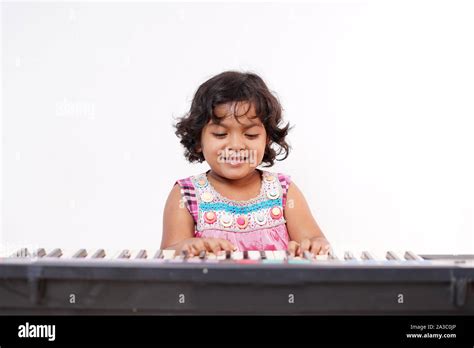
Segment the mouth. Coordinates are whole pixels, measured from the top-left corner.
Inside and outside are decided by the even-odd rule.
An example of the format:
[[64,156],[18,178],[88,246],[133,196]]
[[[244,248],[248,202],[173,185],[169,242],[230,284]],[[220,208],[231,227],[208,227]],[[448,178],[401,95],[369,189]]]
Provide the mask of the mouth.
[[249,160],[248,159],[247,157],[224,157],[224,163],[236,164],[240,164],[245,163]]

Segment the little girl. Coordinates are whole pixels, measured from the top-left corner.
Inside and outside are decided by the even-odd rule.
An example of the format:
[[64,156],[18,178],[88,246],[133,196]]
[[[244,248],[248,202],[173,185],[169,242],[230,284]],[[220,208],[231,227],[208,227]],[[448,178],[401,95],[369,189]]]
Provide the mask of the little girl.
[[[190,255],[197,255],[202,251],[214,252],[238,250],[288,250],[293,255],[299,256],[306,251],[316,254],[327,254],[331,247],[313,217],[302,193],[288,175],[257,169],[259,165],[273,166],[275,160],[283,160],[288,156],[289,146],[285,140],[290,125],[281,126],[282,109],[276,97],[271,93],[262,79],[255,74],[226,71],[208,80],[199,87],[193,99],[190,111],[176,123],[177,134],[185,148],[185,156],[191,162],[207,162],[210,169],[204,173],[177,181],[170,193],[164,209],[162,249],[186,250]],[[276,159],[281,153],[284,158]]]

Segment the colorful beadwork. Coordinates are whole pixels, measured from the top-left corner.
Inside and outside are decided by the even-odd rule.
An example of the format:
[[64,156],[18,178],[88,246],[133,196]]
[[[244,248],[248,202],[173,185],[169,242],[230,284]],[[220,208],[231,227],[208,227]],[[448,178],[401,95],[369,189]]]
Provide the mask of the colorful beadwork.
[[217,220],[217,216],[215,212],[211,211],[204,213],[204,218],[205,222],[209,224],[213,224]]
[[281,218],[282,214],[282,211],[280,207],[275,207],[271,209],[270,214],[273,219],[277,219]]
[[191,178],[196,191],[195,196],[197,199],[197,213],[198,217],[196,227],[196,231],[203,231],[207,229],[218,229],[222,230],[243,233],[266,228],[270,228],[278,226],[286,222],[283,216],[283,200],[284,198],[281,183],[274,174],[262,171],[261,189],[259,195],[252,199],[245,201],[237,201],[229,199],[221,195],[212,185],[205,174]]

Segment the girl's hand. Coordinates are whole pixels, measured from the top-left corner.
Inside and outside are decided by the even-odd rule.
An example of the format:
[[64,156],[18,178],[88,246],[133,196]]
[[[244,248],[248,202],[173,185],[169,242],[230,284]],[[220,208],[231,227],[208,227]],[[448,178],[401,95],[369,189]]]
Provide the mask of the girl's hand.
[[216,254],[221,251],[234,251],[238,249],[235,246],[227,240],[219,238],[192,238],[184,240],[181,246],[178,250],[178,252],[185,250],[187,251],[190,257],[197,255],[202,251],[212,252],[212,253]]
[[290,241],[288,245],[288,249],[289,253],[293,256],[301,256],[305,251],[309,251],[315,255],[327,255],[331,248],[330,244],[325,237],[314,237],[309,239],[304,239],[299,243],[295,241]]

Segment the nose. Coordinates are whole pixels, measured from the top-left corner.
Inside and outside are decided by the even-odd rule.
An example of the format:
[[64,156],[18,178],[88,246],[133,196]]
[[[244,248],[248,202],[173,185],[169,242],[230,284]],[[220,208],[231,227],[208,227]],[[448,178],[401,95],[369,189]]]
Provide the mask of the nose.
[[245,150],[246,146],[245,145],[245,140],[242,135],[237,132],[231,132],[228,145],[228,149],[234,151],[238,151]]

